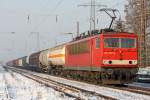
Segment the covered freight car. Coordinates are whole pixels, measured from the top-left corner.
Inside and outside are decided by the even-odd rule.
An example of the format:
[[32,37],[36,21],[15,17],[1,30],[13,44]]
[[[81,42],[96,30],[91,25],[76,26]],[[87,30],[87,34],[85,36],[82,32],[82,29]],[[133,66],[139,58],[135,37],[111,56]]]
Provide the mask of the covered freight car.
[[26,56],[19,58],[12,61],[11,62],[12,64],[10,65],[13,65],[15,67],[26,67],[27,65],[26,60],[27,56]]
[[28,56],[23,56],[25,57],[19,58],[21,59],[22,67],[27,67],[28,65],[26,61],[27,57]]
[[44,72],[48,72],[49,70],[50,64],[48,59],[50,58],[48,58],[49,52],[50,49],[45,49],[47,50],[42,50],[42,51],[31,54],[29,57],[28,56],[26,61],[28,64],[28,69],[31,69],[35,71]]
[[35,71],[40,71],[41,70],[39,66],[40,64],[39,56],[40,56],[41,51],[34,53],[29,56],[29,65],[28,69]]
[[45,49],[47,50],[43,50],[40,54],[39,56],[39,60],[40,64],[39,62],[40,65],[39,66],[42,72],[48,72],[49,70],[49,65],[50,67],[49,63],[48,58],[49,49]]

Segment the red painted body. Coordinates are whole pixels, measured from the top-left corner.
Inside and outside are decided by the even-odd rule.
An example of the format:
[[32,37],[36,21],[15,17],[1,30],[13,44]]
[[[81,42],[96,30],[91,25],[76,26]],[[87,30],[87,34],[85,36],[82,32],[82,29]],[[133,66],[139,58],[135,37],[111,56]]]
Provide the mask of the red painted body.
[[[137,46],[138,42],[137,44],[138,39],[136,34],[120,33],[119,33],[115,35],[104,34],[103,37],[116,37],[125,38],[129,38],[136,39],[136,47],[134,48],[111,48],[113,49],[109,48],[104,48],[103,46],[103,52],[102,50],[103,54],[103,60],[111,60],[109,59],[116,60],[138,60],[138,44]],[[107,66],[116,67],[137,67],[137,63],[136,65],[127,64],[117,65],[102,65],[104,64],[100,65],[103,67]]]
[[[136,34],[126,33],[107,33],[103,34],[104,33],[97,35],[75,41],[71,42],[66,45],[66,62],[65,66],[68,67],[102,67],[137,67],[137,64],[131,65],[133,64],[105,64],[104,65],[103,60],[122,60],[120,61],[127,60],[138,60],[138,51],[137,42],[135,48],[105,48],[104,45],[104,38],[127,38],[136,39],[136,43],[137,41],[137,36]],[[88,45],[88,52],[86,52],[78,54],[70,54],[70,46],[74,45],[75,44],[77,45],[82,42],[84,42],[86,41]],[[99,38],[100,38],[100,40],[99,44],[100,48],[96,48],[96,39]]]

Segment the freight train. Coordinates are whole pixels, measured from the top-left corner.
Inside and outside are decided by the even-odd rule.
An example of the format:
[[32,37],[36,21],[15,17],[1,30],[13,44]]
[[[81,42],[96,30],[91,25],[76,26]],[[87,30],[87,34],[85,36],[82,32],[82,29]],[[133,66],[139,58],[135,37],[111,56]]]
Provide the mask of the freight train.
[[92,81],[99,81],[100,83],[107,84],[121,84],[133,82],[136,76],[136,74],[138,70],[138,38],[137,34],[133,33],[121,32],[117,32],[110,30],[95,30],[93,31],[84,33],[74,39],[73,41],[60,45],[44,50],[34,53],[29,56],[27,56],[11,61],[8,62],[7,65],[12,66],[29,69],[31,70],[50,73],[50,74],[68,77],[78,78],[84,80],[84,79]]

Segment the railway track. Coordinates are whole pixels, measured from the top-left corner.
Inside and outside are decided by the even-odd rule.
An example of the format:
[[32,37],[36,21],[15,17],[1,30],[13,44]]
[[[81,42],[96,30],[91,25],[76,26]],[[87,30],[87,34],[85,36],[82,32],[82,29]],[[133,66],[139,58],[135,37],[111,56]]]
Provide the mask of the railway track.
[[[124,86],[100,85],[101,86],[95,85],[97,88],[98,89],[90,90],[85,88],[82,87],[82,83],[81,85],[80,83],[81,86],[75,86],[71,84],[71,85],[67,83],[67,80],[70,81],[74,82],[73,80],[69,80],[64,78],[62,79],[65,80],[63,83],[61,81],[49,78],[54,76],[46,75],[41,73],[41,74],[33,72],[27,71],[27,70],[12,68],[8,68],[10,69],[25,76],[42,84],[44,84],[49,87],[53,88],[58,91],[63,92],[64,94],[77,99],[78,100],[87,99],[87,97],[94,96],[95,96],[100,99],[105,99],[112,100],[121,99],[119,98],[121,97],[116,97],[116,94],[121,95],[123,96],[121,98],[125,98],[130,99],[130,98],[134,97],[135,100],[135,98],[140,98],[140,96],[143,97],[141,96],[146,96],[146,98],[150,96],[150,90],[140,87],[125,85]],[[113,94],[112,95],[108,95],[102,92],[97,92],[100,90],[106,90]],[[90,85],[89,83],[89,86],[92,86],[92,84]],[[103,87],[105,87],[105,89],[104,88],[100,88]],[[86,83],[83,83],[84,84],[86,85]],[[65,81],[66,83],[64,83]],[[83,82],[79,82],[81,83]],[[138,94],[139,96],[137,96]],[[136,93],[136,96],[135,95]],[[129,95],[129,98],[128,97]]]
[[60,83],[56,81],[45,78],[29,73],[26,71],[18,69],[8,68],[11,70],[24,76],[31,79],[36,81],[40,83],[46,85],[44,86],[50,87],[56,90],[57,91],[61,92],[68,96],[75,98],[75,100],[86,100],[88,97],[93,96],[94,96],[100,99],[112,100],[116,100],[115,98],[103,95],[104,94],[100,94],[90,91],[89,91],[75,87]]
[[121,86],[106,86],[104,87],[108,87],[121,90],[126,91],[127,91],[140,94],[145,95],[146,95],[150,96],[150,89],[145,88],[141,87],[133,86],[128,85],[125,85]]
[[[115,85],[116,86],[110,85],[112,86],[108,85],[104,85],[95,83],[87,82],[89,81],[84,81],[80,80],[80,81],[85,82],[89,84],[93,84],[106,87],[117,89],[125,91],[133,92],[134,93],[138,93],[144,95],[146,95],[150,96],[150,89],[148,88],[140,87],[128,85],[129,84],[119,86]],[[73,80],[71,77],[70,80]],[[64,77],[63,76],[63,78],[64,78]]]
[[128,92],[129,91],[133,92],[131,91],[138,93],[146,95],[149,95],[150,97],[150,89],[146,88],[139,87],[133,86],[128,86],[127,90],[128,88]]
[[[119,86],[121,85],[117,86],[117,85],[112,86],[114,85],[109,86],[111,85],[105,85],[101,84],[93,83],[87,81],[83,81],[81,80],[79,81],[85,82],[91,84],[93,84],[106,87],[117,89],[125,91],[133,92],[134,93],[138,93],[143,95],[147,95],[150,96],[150,88],[146,88],[142,87],[132,86],[127,84],[123,85]],[[73,80],[71,77],[70,80]],[[63,76],[63,78],[64,78],[64,77]]]
[[[86,81],[86,83],[90,84],[94,84],[100,86],[109,87],[110,88],[117,89],[125,91],[133,92],[134,93],[138,93],[144,95],[146,95],[150,96],[150,89],[148,88],[141,87],[133,86],[127,84],[125,85],[120,85],[122,86],[118,85],[120,86],[114,85],[115,86],[111,85],[106,85],[94,83],[88,82]],[[70,80],[73,80],[71,77]],[[80,80],[83,82],[85,82],[85,81]]]
[[[107,87],[120,90],[127,91],[135,93],[140,93],[138,94],[146,95],[150,96],[150,89],[148,88],[140,87],[128,85],[129,84],[118,86],[116,85],[112,86],[114,85],[109,86],[111,85],[105,85],[94,83],[95,85]],[[85,81],[87,82],[85,83],[92,84],[93,84],[93,83]],[[71,77],[70,80],[73,80]],[[84,81],[80,80],[83,82],[86,82]],[[64,78],[64,77],[63,76],[63,78]]]

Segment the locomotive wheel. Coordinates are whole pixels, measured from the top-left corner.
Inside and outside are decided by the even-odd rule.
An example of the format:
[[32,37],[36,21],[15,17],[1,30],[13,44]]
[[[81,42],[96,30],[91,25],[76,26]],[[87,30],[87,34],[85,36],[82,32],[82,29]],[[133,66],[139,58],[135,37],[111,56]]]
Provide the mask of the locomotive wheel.
[[56,68],[50,68],[49,73],[52,75],[59,76],[60,75],[60,71],[55,69]]
[[48,66],[47,69],[47,74],[50,74],[50,66]]

